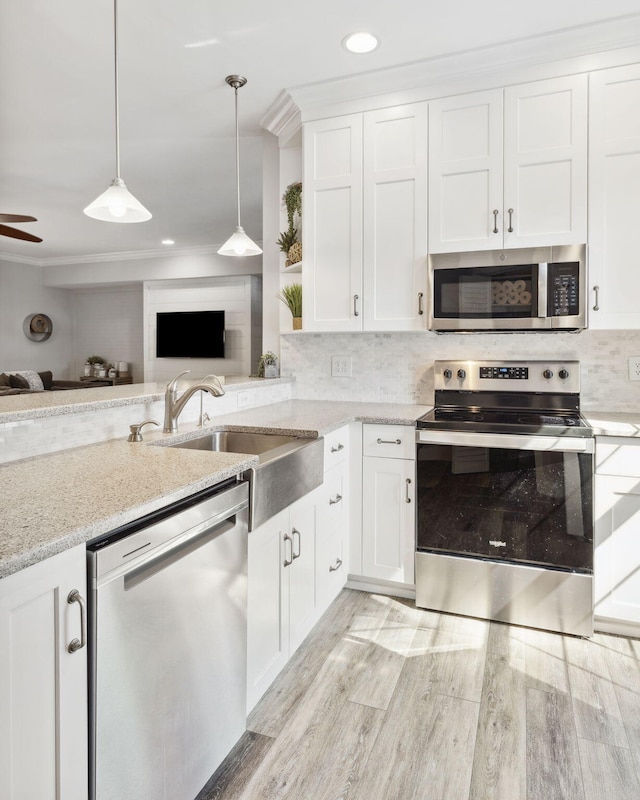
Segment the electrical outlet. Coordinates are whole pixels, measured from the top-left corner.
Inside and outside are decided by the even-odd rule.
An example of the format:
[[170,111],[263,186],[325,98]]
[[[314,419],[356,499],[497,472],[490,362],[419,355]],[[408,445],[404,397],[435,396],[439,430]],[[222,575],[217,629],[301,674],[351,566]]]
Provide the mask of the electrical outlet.
[[331,356],[331,377],[352,377],[352,358],[348,356]]
[[630,381],[640,381],[640,356],[636,357],[628,357],[628,376]]
[[245,408],[249,406],[251,401],[250,392],[242,391],[237,393],[237,404],[239,409]]

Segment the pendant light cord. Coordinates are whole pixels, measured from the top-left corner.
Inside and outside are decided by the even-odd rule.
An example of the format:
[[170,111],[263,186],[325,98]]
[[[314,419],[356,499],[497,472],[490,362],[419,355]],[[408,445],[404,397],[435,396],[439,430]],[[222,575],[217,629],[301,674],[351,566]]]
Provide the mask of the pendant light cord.
[[115,100],[115,144],[116,166],[116,178],[120,180],[120,144],[119,140],[120,136],[119,115],[119,82],[118,59],[118,0],[114,0],[114,54]]
[[237,84],[234,88],[235,96],[235,124],[236,146],[236,177],[237,199],[237,214],[238,228],[241,228],[240,211],[240,188],[239,141],[238,103],[238,87]]

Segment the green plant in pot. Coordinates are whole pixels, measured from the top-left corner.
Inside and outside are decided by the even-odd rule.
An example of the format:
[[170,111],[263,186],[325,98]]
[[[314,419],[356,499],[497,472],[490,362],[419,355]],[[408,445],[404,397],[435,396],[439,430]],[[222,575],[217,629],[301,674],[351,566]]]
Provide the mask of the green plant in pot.
[[301,219],[302,209],[302,182],[294,182],[288,186],[283,195],[282,201],[287,211],[287,216],[288,226],[287,231],[281,233],[280,237],[276,242],[282,252],[287,254],[286,267],[298,262],[302,260],[302,245],[298,238],[298,229],[295,225],[295,218]]
[[302,285],[298,283],[293,283],[282,288],[279,297],[291,312],[293,319],[293,330],[300,330],[302,327]]
[[273,352],[268,351],[259,358],[258,373],[258,377],[269,378],[278,377],[278,370],[277,366],[278,358]]

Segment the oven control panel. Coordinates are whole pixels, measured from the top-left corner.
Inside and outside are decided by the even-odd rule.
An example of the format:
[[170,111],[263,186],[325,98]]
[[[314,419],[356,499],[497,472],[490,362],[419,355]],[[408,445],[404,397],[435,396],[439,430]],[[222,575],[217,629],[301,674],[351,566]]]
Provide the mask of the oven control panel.
[[529,368],[520,366],[479,366],[479,379],[494,379],[507,380],[511,379],[520,380],[527,380],[529,376]]
[[434,362],[434,390],[469,391],[531,392],[579,394],[580,390],[580,365],[578,361],[485,361],[449,361],[439,360]]

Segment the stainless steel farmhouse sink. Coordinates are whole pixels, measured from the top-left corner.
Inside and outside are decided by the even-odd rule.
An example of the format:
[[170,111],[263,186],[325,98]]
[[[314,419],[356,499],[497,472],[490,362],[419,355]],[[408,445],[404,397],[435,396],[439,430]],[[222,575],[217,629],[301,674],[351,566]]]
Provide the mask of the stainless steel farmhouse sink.
[[176,443],[171,447],[255,455],[259,456],[259,463],[247,471],[250,485],[250,515],[249,530],[254,529],[298,499],[319,486],[323,482],[324,460],[324,440],[320,438],[306,438],[284,435],[247,432],[213,431],[202,436]]

